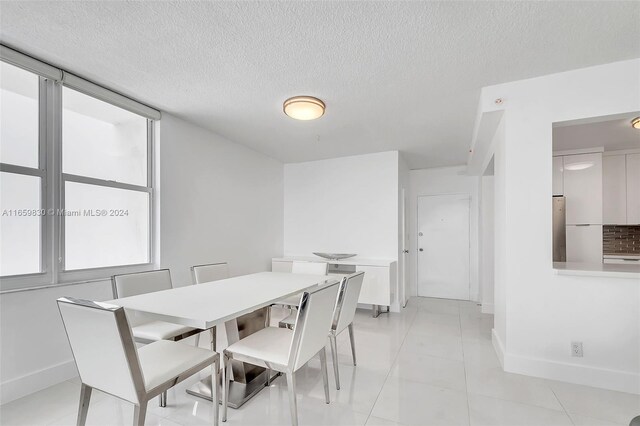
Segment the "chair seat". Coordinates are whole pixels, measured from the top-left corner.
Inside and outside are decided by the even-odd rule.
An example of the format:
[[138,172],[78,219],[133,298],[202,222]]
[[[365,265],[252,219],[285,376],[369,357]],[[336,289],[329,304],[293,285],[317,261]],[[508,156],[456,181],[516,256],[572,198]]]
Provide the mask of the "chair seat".
[[297,294],[297,295],[290,296],[287,298],[280,300],[275,303],[277,305],[283,305],[293,307],[298,307],[300,303],[301,294]]
[[194,331],[195,329],[191,327],[160,321],[151,321],[132,327],[132,332],[135,339],[143,339],[149,341],[168,340],[180,335]]
[[147,391],[155,388],[182,375],[189,370],[201,364],[205,367],[211,364],[217,355],[217,353],[206,349],[198,348],[184,344],[165,340],[161,340],[142,347],[138,349],[138,355]]
[[224,352],[233,354],[234,359],[265,367],[271,367],[272,364],[283,366],[287,366],[291,343],[293,338],[293,331],[285,328],[267,327],[242,339],[226,348]]
[[291,313],[286,317],[279,322],[280,325],[283,326],[291,327],[295,325],[297,316],[297,313]]

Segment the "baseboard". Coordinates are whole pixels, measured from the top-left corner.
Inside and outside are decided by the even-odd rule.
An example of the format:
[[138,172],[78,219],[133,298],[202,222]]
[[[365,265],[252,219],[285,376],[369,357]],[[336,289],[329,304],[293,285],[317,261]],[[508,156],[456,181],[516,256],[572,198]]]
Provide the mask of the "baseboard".
[[504,345],[500,338],[496,332],[495,329],[492,329],[492,342],[494,349],[495,350],[500,363],[503,368],[504,368],[504,359],[505,355]]
[[636,394],[640,394],[640,375],[636,373],[561,362],[549,360],[532,358],[511,354],[505,351],[505,346],[493,328],[492,333],[492,342],[498,358],[504,370],[513,373],[572,383],[582,385]]
[[70,360],[23,376],[5,381],[0,384],[0,404],[4,404],[30,394],[70,379],[77,376],[77,371],[74,360]]
[[481,306],[481,312],[487,314],[494,314],[494,304],[492,303],[482,303]]
[[559,381],[629,393],[640,394],[640,375],[636,373],[575,364],[527,357],[505,353],[503,366],[505,371]]

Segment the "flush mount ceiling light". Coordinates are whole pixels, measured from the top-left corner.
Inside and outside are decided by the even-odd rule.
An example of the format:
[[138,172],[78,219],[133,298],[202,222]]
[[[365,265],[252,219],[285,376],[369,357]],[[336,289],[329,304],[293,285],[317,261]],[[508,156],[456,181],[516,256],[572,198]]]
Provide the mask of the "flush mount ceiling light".
[[309,96],[296,96],[286,100],[283,105],[283,110],[286,115],[294,119],[301,120],[313,120],[321,117],[325,111],[325,106],[324,102],[317,98]]
[[636,129],[640,129],[640,117],[636,117],[631,121],[632,127]]

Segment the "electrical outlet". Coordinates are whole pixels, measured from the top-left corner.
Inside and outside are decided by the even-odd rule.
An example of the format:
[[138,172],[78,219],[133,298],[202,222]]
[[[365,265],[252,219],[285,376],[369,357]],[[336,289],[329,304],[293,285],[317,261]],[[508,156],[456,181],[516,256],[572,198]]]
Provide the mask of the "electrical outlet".
[[583,346],[582,342],[571,342],[571,356],[574,357],[583,357]]

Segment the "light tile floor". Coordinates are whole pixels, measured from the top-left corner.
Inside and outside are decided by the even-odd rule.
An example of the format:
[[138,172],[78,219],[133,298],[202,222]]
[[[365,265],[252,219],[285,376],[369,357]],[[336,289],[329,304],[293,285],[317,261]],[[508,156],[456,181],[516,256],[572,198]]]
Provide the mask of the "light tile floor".
[[[358,367],[352,365],[347,332],[338,338],[342,390],[336,392],[330,364],[331,404],[325,405],[318,359],[314,359],[297,373],[299,420],[302,425],[533,425],[537,426],[550,425],[628,425],[631,418],[640,414],[640,396],[517,375],[503,372],[491,344],[492,315],[481,314],[475,303],[436,299],[413,298],[401,314],[383,314],[375,320],[368,311],[358,311],[355,323]],[[75,425],[80,381],[73,379],[0,407],[0,425]],[[272,385],[238,410],[229,409],[228,425],[288,425],[289,415],[286,382],[279,377]],[[211,403],[187,395],[184,390],[199,378],[195,377],[170,390],[167,408],[160,408],[155,401],[150,403],[147,424],[171,426],[211,424]],[[94,392],[87,423],[91,425],[131,424],[133,412],[131,405],[99,392]]]

